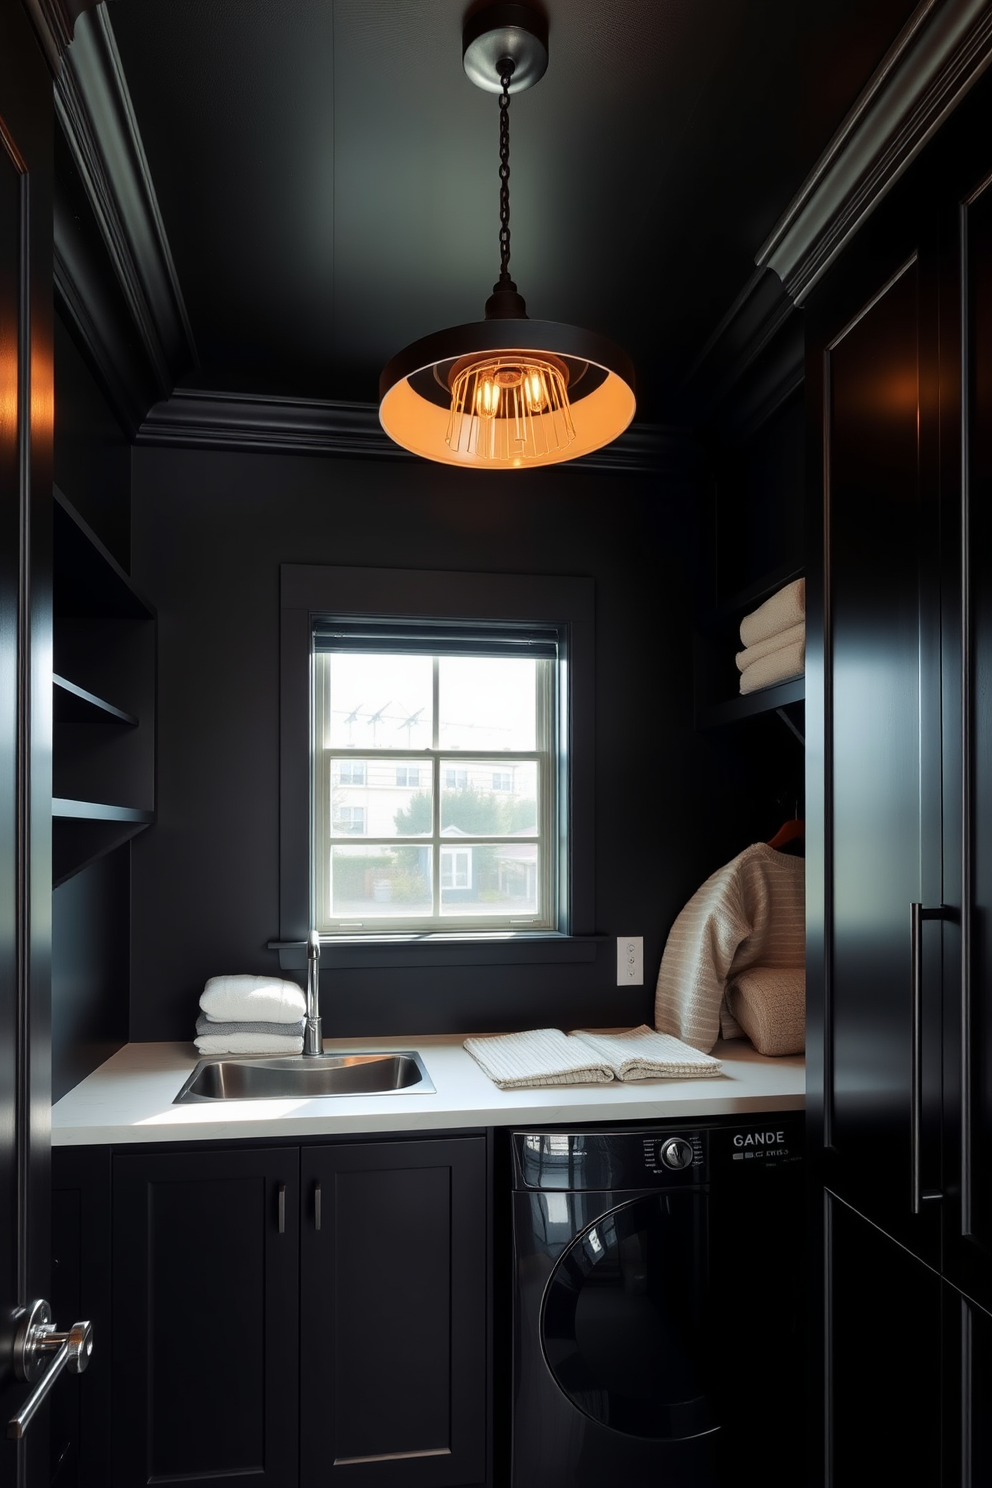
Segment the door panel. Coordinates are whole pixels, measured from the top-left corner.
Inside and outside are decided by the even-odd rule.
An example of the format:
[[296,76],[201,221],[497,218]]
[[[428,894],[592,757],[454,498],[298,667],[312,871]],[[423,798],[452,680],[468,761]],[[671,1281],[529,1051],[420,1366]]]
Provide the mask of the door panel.
[[17,1311],[50,1294],[48,1164],[50,1095],[49,980],[50,924],[51,673],[50,540],[52,414],[52,221],[51,192],[53,111],[51,77],[21,4],[0,5],[0,1440],[0,1485],[40,1485],[47,1480],[46,1418],[38,1415],[21,1445],[6,1440],[5,1423],[26,1399],[30,1388],[12,1377],[12,1345]]
[[827,1192],[825,1290],[829,1347],[826,1363],[827,1395],[827,1439],[820,1455],[824,1475],[813,1479],[833,1488],[856,1484],[940,1485],[942,1436],[942,1285],[940,1277],[831,1194]]
[[[927,343],[927,284],[914,251],[873,280],[867,298],[854,302],[826,354],[827,641],[827,745],[832,765],[832,819],[828,824],[828,966],[825,1130],[830,1184],[924,1255],[938,1255],[939,1217],[934,1204],[913,1217],[911,904],[940,900],[940,698],[937,511],[926,446],[934,447],[932,384],[936,347]],[[917,1049],[922,1068],[919,1169],[924,1189],[939,1187],[940,1021],[940,922],[924,922],[923,1024]]]
[[[965,500],[964,683],[964,806],[958,810],[964,822],[963,974],[948,980],[949,1007],[955,1015],[948,1025],[952,1064],[948,1071],[950,1201],[947,1206],[945,1268],[951,1282],[992,1310],[992,1194],[988,1180],[992,1155],[992,976],[992,587],[990,583],[992,464],[992,188],[986,187],[963,210],[965,273],[962,281],[968,387]],[[961,986],[964,998],[963,1018],[957,1002]]]
[[373,1488],[441,1488],[484,1483],[487,1472],[487,1371],[486,1282],[488,1255],[485,1137],[468,1137],[317,1147],[303,1150],[301,1488],[354,1483]]
[[146,1483],[232,1488],[249,1477],[263,1488],[296,1488],[298,1473],[299,1158],[296,1148],[116,1156],[113,1165],[112,1443],[114,1488],[135,1488]]

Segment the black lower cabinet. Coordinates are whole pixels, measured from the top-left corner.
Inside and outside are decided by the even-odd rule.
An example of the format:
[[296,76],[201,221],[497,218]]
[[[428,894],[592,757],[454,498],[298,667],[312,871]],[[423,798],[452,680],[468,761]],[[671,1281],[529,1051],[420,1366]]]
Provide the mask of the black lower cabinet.
[[942,1284],[939,1276],[828,1191],[825,1218],[825,1293],[829,1344],[824,1372],[827,1396],[822,1461],[815,1464],[813,1481],[835,1484],[915,1484],[922,1488],[934,1488],[941,1483],[942,1400]]
[[120,1155],[112,1160],[113,1259],[111,1351],[113,1429],[112,1484],[125,1488],[152,1483],[231,1488],[248,1478],[268,1488],[290,1488],[298,1482],[299,1154],[295,1147],[269,1149]]
[[823,1373],[827,1383],[826,1432],[811,1481],[841,1484],[974,1485],[992,1484],[992,1421],[987,1407],[988,1383],[992,1376],[992,1316],[951,1286],[940,1275],[835,1196],[826,1193],[824,1295],[826,1300],[828,1351]]
[[[314,1488],[336,1482],[379,1488],[464,1488],[488,1482],[488,1138],[471,1135],[298,1145],[105,1149],[60,1152],[56,1166],[56,1251],[79,1315],[93,1320],[96,1345],[90,1368],[67,1393],[59,1427],[57,1488],[129,1488],[172,1483],[188,1488]],[[108,1220],[85,1231],[79,1216],[101,1211]]]
[[302,1485],[359,1484],[371,1488],[452,1488],[486,1481],[486,1280],[487,1228],[485,1138],[310,1147],[302,1152],[304,1202],[301,1385],[302,1425]]

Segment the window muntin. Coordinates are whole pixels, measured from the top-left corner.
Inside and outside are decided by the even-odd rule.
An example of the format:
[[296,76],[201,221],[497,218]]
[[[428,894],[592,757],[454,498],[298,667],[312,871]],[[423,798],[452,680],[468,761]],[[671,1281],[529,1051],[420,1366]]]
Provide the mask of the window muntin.
[[[314,656],[314,768],[313,787],[314,892],[317,928],[325,935],[401,930],[556,929],[557,665],[552,656],[444,655],[440,643],[430,655],[316,648]],[[364,826],[362,847],[354,845],[359,809]],[[450,750],[467,751],[453,760]]]

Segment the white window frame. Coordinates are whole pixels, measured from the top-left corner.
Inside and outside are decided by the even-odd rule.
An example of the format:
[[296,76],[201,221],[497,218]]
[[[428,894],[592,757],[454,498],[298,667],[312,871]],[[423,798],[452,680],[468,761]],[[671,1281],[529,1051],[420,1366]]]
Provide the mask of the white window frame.
[[[329,667],[323,654],[312,657],[312,821],[313,923],[323,938],[379,935],[387,932],[481,934],[503,931],[558,931],[559,782],[562,768],[556,741],[560,738],[558,663],[549,659],[535,660],[535,746],[532,750],[459,753],[457,766],[451,764],[451,750],[441,749],[439,737],[439,662],[448,653],[441,637],[432,660],[433,736],[430,748],[418,751],[422,773],[431,772],[432,828],[429,836],[408,837],[362,834],[362,847],[428,848],[431,858],[431,913],[358,915],[331,913],[331,848],[353,841],[360,834],[334,831],[333,794],[340,763],[354,754],[350,746],[331,747]],[[456,886],[441,884],[444,853],[453,847],[440,825],[443,791],[468,787],[474,774],[490,775],[508,765],[533,764],[535,771],[538,809],[535,832],[511,836],[478,834],[459,836],[456,852],[477,847],[533,844],[537,848],[536,912],[479,913],[445,912],[444,889]],[[410,749],[363,749],[361,760],[410,765]],[[447,785],[449,775],[463,778],[463,785]]]

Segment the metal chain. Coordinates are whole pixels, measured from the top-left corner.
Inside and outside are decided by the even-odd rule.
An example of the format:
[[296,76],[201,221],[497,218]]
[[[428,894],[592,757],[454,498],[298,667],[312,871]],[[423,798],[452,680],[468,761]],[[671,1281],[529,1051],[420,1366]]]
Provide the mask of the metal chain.
[[511,58],[505,58],[498,63],[502,90],[499,101],[500,181],[500,230],[499,234],[500,252],[500,284],[512,284],[509,272],[510,246],[509,165],[509,87],[515,64]]

